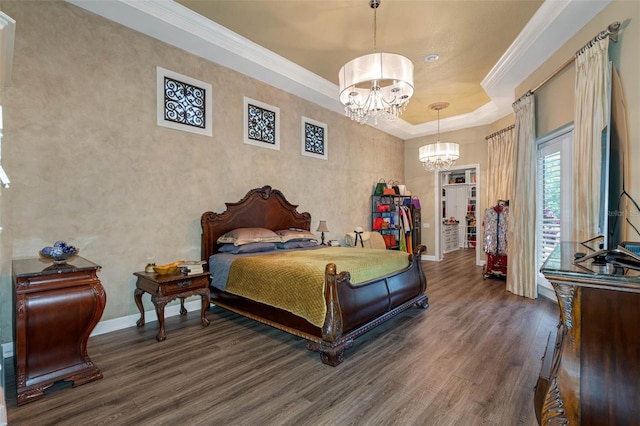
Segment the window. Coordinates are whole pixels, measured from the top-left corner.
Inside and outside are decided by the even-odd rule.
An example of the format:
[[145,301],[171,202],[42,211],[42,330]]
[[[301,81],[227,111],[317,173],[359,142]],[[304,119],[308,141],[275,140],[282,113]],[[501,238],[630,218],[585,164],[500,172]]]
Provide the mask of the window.
[[560,184],[561,184],[560,174],[561,170],[561,152],[553,150],[555,152],[545,153],[541,153],[538,160],[539,174],[542,178],[540,182],[540,199],[542,207],[542,214],[538,216],[539,241],[538,248],[539,252],[538,257],[542,261],[547,258],[556,244],[560,239],[561,232],[560,227],[560,220],[561,210],[560,206],[561,190]]
[[[570,231],[572,204],[572,154],[571,147],[573,127],[568,126],[538,140],[537,162],[538,170],[537,194],[536,257],[538,270],[540,268],[558,242],[570,239]],[[551,284],[538,272],[538,284],[551,289]]]

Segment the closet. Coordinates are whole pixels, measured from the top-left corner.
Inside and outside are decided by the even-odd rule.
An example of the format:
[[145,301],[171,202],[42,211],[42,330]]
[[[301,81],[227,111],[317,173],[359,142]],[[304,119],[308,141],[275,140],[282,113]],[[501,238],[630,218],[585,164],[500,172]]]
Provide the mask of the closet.
[[[476,205],[477,187],[476,168],[470,168],[440,173],[442,211],[441,244],[444,253],[459,248],[476,248]],[[452,246],[452,227],[456,227],[457,237],[457,248]]]

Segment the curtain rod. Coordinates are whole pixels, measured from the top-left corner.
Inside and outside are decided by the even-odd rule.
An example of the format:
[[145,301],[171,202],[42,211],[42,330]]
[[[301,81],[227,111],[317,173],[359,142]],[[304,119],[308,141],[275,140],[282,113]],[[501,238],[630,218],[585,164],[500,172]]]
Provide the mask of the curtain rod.
[[513,129],[515,126],[516,125],[511,125],[507,127],[497,131],[485,137],[485,140],[488,140],[500,134],[508,131]]
[[596,42],[602,40],[608,36],[612,42],[618,42],[618,32],[621,26],[620,22],[613,22],[606,28],[608,29],[602,31],[586,44],[573,56],[564,63],[557,69],[540,83],[527,93],[534,93],[544,86],[566,68],[574,62],[577,55],[582,53]]

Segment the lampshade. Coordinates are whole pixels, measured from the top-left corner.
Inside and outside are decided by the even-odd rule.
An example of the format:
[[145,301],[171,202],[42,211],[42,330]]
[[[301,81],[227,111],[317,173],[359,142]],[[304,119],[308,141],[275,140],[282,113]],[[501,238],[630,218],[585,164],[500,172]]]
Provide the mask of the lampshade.
[[390,53],[379,52],[369,54],[353,59],[342,67],[339,74],[340,100],[345,107],[345,114],[352,119],[363,123],[372,117],[376,123],[379,115],[392,120],[402,113],[414,92],[413,77],[414,65],[409,59],[401,55]]
[[414,92],[414,83],[413,79],[414,65],[409,59],[399,54],[376,52],[376,10],[380,4],[380,0],[369,0],[370,7],[374,9],[374,53],[361,56],[350,61],[341,68],[339,74],[339,99],[345,107],[345,115],[363,124],[372,118],[377,125],[378,116],[393,120],[403,112]]
[[419,147],[419,159],[428,170],[445,169],[449,168],[459,157],[459,146],[457,143],[447,142],[439,142]]
[[446,108],[450,105],[444,102],[440,102],[428,106],[432,109],[438,111],[438,129],[437,142],[432,144],[425,145],[419,148],[419,160],[427,170],[431,171],[439,169],[447,169],[452,166],[455,161],[459,158],[459,144],[452,142],[441,142],[439,136],[439,123],[440,119],[439,112],[442,109]]
[[322,220],[321,220],[316,231],[317,232],[330,232],[327,226],[327,225],[326,221]]

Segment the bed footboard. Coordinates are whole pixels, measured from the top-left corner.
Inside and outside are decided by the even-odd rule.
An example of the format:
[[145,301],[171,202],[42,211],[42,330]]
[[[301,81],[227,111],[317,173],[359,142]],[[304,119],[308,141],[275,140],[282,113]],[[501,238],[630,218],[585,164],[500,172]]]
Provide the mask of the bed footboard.
[[[322,341],[307,341],[307,349],[318,352],[323,363],[333,366],[339,365],[344,360],[344,351],[353,346],[354,339],[402,312],[416,305],[424,309],[428,308],[428,298],[425,293],[426,289],[426,279],[420,263],[421,255],[427,248],[423,245],[417,247],[414,255],[409,254],[410,268],[400,273],[375,281],[354,287],[350,283],[350,276],[348,272],[337,273],[336,265],[332,263],[328,264],[325,269],[325,299],[327,310],[325,321],[322,328]],[[365,321],[359,321],[353,328],[345,326],[343,318],[353,318],[357,316],[352,311],[362,307],[349,302],[354,292],[361,291],[367,286],[371,287],[369,293],[386,292],[386,297],[378,298],[377,307],[374,302]]]

